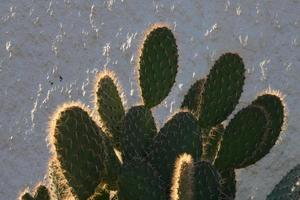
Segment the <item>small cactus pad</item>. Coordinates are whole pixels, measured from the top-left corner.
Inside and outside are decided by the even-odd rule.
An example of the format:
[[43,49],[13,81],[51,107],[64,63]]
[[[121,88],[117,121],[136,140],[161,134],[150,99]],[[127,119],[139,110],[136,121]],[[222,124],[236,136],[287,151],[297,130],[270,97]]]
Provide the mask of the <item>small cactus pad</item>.
[[209,162],[213,162],[215,159],[219,149],[222,138],[224,132],[224,128],[222,124],[220,124],[210,129],[209,134],[204,136],[204,133],[202,138],[203,140],[203,147],[202,160],[208,161]]
[[140,85],[142,92],[142,96],[146,107],[151,108],[159,104],[169,93],[174,83],[177,72],[178,64],[178,55],[176,41],[174,36],[170,29],[166,27],[158,27],[154,29],[147,35],[143,45],[139,63],[139,79]]
[[195,199],[204,200],[219,200],[220,194],[220,178],[218,173],[216,170],[210,163],[206,162],[199,162],[195,167],[195,177],[194,181],[195,187]]
[[191,155],[186,154],[182,154],[176,159],[174,173],[173,172],[173,177],[171,191],[171,200],[193,200],[193,193],[194,187],[193,189],[194,177],[194,168],[193,159]]
[[105,73],[104,74],[100,74],[100,76],[99,80],[97,84],[97,90],[96,94],[97,98],[97,108],[103,125],[104,130],[106,131],[113,136],[113,140],[118,148],[120,134],[121,130],[121,123],[124,117],[125,113],[118,89],[115,83],[114,82],[114,78]]
[[271,193],[267,196],[267,200],[299,200],[300,198],[300,165],[298,165],[295,167],[289,172],[283,178],[275,187]]
[[227,53],[219,58],[211,69],[206,81],[205,80],[204,89],[201,99],[200,111],[199,120],[201,127],[210,127],[215,125],[221,122],[226,119],[228,115],[232,112],[237,104],[239,99],[241,95],[245,77],[244,76],[245,69],[242,58],[240,58],[237,54]]
[[34,198],[36,200],[50,200],[50,195],[48,190],[46,186],[42,185],[40,185],[36,187]]
[[205,83],[205,79],[201,79],[197,81],[191,86],[191,87],[188,92],[185,96],[181,106],[182,109],[186,109],[185,108],[189,110],[198,118],[199,112],[199,106],[201,101],[201,97],[203,89],[204,83]]
[[153,145],[151,145],[150,151],[151,151],[149,156],[152,164],[159,172],[163,180],[170,186],[171,182],[171,178],[173,173],[173,166],[179,154],[185,153],[190,154],[193,158],[196,161],[200,160],[202,148],[201,143],[201,132],[197,121],[191,113],[187,112],[178,112],[167,122],[154,139]]
[[119,186],[119,192],[118,194],[119,200],[163,200],[167,199],[165,194],[162,189],[160,181],[157,175],[150,165],[143,160],[139,158],[135,158],[129,163],[125,163],[122,167],[120,176],[118,180]]
[[252,105],[256,105],[261,107],[267,113],[269,121],[269,125],[260,141],[259,146],[256,150],[252,157],[253,157],[253,163],[259,160],[266,155],[275,144],[280,134],[284,122],[284,118],[285,116],[283,103],[280,97],[276,95],[270,94],[265,94],[260,96],[259,96],[256,100],[252,102]]
[[105,180],[105,177],[110,177],[107,179],[114,179],[118,171],[118,162],[111,145],[102,131],[90,117],[88,113],[79,106],[74,105],[66,108],[58,113],[54,128],[53,141],[55,147],[57,158],[69,185],[76,194],[80,200],[84,200],[93,194],[96,187],[99,183]]
[[130,160],[134,157],[138,156],[140,157],[144,157],[154,137],[157,133],[156,126],[152,114],[150,110],[144,106],[137,106],[131,108],[127,113],[124,119],[124,125],[123,123],[124,130],[120,138],[122,151],[122,157],[125,162]]
[[30,193],[26,192],[23,194],[22,193],[19,199],[20,200],[35,200],[31,195]]
[[260,107],[250,105],[237,113],[226,128],[223,137],[217,157],[214,164],[218,169],[235,168],[242,168],[248,166],[249,161],[248,159],[252,154],[258,146],[258,144],[268,125],[268,121],[267,117]]
[[221,199],[228,200],[233,200],[235,199],[236,189],[236,182],[235,173],[234,169],[223,169],[218,171],[220,175],[221,179],[220,178],[221,188]]
[[34,196],[33,196],[28,192],[26,192],[22,194],[21,195],[19,199],[22,200],[50,200],[50,194],[46,186],[40,184],[38,185],[37,185],[34,191]]

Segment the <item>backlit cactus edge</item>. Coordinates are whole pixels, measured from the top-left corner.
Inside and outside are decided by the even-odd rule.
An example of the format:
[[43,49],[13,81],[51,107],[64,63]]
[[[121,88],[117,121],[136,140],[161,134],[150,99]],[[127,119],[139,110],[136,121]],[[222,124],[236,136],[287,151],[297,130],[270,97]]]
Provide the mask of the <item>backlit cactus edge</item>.
[[178,55],[176,41],[169,27],[156,25],[150,29],[142,46],[138,66],[138,77],[143,103],[133,107],[126,111],[123,107],[125,103],[121,97],[122,91],[114,74],[110,71],[105,71],[98,75],[95,87],[95,97],[96,111],[91,111],[81,104],[72,102],[63,105],[55,113],[51,119],[49,134],[53,155],[49,162],[48,177],[48,192],[45,186],[39,186],[34,195],[27,193],[21,195],[19,199],[26,200],[70,199],[89,200],[107,200],[111,199],[128,200],[204,200],[235,199],[235,169],[243,168],[255,163],[268,153],[279,137],[285,119],[285,114],[282,99],[277,93],[266,92],[258,96],[252,103],[235,114],[226,127],[222,124],[232,112],[240,99],[244,83],[244,76],[245,70],[243,61],[238,54],[230,53],[225,53],[217,60],[206,78],[196,81],[185,96],[181,108],[166,123],[158,132],[151,110],[166,98],[174,84],[178,68]]

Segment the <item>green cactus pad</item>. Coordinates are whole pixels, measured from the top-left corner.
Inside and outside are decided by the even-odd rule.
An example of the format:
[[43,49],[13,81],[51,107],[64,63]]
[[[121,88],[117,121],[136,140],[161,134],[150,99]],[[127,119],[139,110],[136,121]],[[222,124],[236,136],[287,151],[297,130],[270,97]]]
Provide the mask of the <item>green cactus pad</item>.
[[200,160],[202,148],[201,143],[201,132],[199,127],[197,121],[191,113],[187,112],[178,112],[167,122],[154,139],[154,141],[150,148],[150,152],[149,157],[153,165],[159,172],[163,180],[170,186],[173,169],[174,164],[178,155],[185,153],[190,154],[196,162]]
[[104,130],[111,134],[113,137],[113,141],[118,148],[119,144],[119,140],[121,129],[121,122],[125,115],[125,113],[122,102],[117,86],[114,82],[114,78],[111,74],[111,76],[107,74],[101,74],[99,80],[97,84],[97,93],[96,91],[97,99],[97,108],[103,125]]
[[178,66],[178,55],[176,41],[174,36],[170,29],[166,27],[158,27],[154,29],[147,35],[143,45],[139,63],[139,79],[140,85],[142,92],[142,96],[146,107],[151,108],[159,104],[169,93],[174,83],[177,72]]
[[185,96],[181,106],[182,109],[186,109],[185,108],[191,111],[196,117],[197,119],[199,116],[199,108],[201,100],[201,96],[202,94],[203,88],[205,81],[205,79],[201,79],[197,81],[196,81],[191,87],[188,92]]
[[270,94],[265,94],[260,96],[256,99],[256,100],[252,102],[252,105],[256,105],[261,107],[262,109],[266,111],[267,115],[268,115],[269,125],[260,141],[260,142],[257,149],[256,150],[253,154],[252,159],[252,163],[254,163],[259,160],[267,154],[268,154],[270,150],[275,144],[279,136],[284,122],[284,118],[285,116],[283,103],[280,97],[276,95]]
[[34,199],[37,200],[50,200],[50,195],[48,190],[46,186],[42,185],[41,185],[37,186],[37,187],[35,191]]
[[23,194],[22,194],[19,199],[22,200],[35,200],[31,195],[31,194],[27,192]]
[[124,125],[123,123],[124,130],[120,138],[122,151],[122,157],[124,162],[128,161],[137,156],[144,157],[154,137],[157,133],[156,126],[152,114],[150,110],[144,106],[137,106],[131,108],[127,113],[124,119]]
[[203,147],[202,160],[207,161],[212,163],[215,159],[218,152],[219,148],[222,138],[224,132],[224,128],[222,124],[220,124],[212,128],[207,136],[206,135],[202,137],[203,139]]
[[193,193],[194,189],[193,185],[194,181],[194,165],[193,160],[191,155],[186,154],[182,154],[176,159],[175,166],[173,174],[171,192],[171,200],[193,200]]
[[22,200],[50,200],[50,194],[46,186],[40,184],[38,185],[37,185],[34,191],[34,196],[33,196],[28,192],[26,192],[22,194],[21,195],[19,199]]
[[245,69],[244,66],[243,61],[237,54],[227,53],[219,58],[211,69],[206,81],[205,80],[203,95],[202,93],[200,109],[199,120],[201,127],[212,127],[226,119],[229,114],[233,111],[238,102],[241,95],[245,77],[244,76]]
[[70,189],[70,188],[67,183],[65,178],[64,177],[62,170],[60,169],[58,161],[53,158],[49,161],[48,169],[49,187],[50,192],[51,190],[52,199],[62,200],[66,199],[70,199],[70,198],[72,195]]
[[159,178],[155,172],[150,165],[150,164],[143,160],[138,158],[134,158],[131,163],[125,163],[122,167],[121,173],[118,181],[119,185],[119,189],[118,196],[119,200],[163,200],[167,199],[160,182]]
[[266,129],[268,125],[268,120],[266,115],[265,117],[265,112],[258,106],[251,105],[238,112],[230,122],[225,130],[219,151],[216,159],[214,164],[218,169],[237,168],[242,168],[248,166],[249,161],[248,158],[250,158],[252,154],[258,146],[260,140]]
[[57,158],[63,171],[63,173],[68,183],[80,200],[84,200],[93,194],[96,187],[101,181],[107,181],[112,185],[118,173],[118,162],[112,147],[107,138],[101,130],[91,118],[88,113],[79,106],[74,105],[66,108],[59,112],[55,124],[53,136],[53,142],[55,147]]
[[199,162],[195,167],[195,177],[194,181],[195,187],[195,199],[204,200],[219,200],[220,194],[220,178],[218,173],[216,170],[210,163],[206,162]]
[[236,182],[235,173],[234,169],[224,169],[218,171],[220,175],[221,179],[221,199],[228,200],[233,200],[235,199],[236,189]]
[[295,167],[289,172],[283,178],[275,187],[269,195],[267,196],[267,200],[299,200],[300,198],[300,165],[298,165]]

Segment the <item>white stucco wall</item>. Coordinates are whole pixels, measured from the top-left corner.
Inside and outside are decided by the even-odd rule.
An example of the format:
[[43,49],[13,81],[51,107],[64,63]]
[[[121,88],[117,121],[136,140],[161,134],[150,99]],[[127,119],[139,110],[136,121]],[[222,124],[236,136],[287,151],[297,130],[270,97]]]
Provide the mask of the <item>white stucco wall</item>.
[[263,200],[285,173],[300,161],[300,107],[299,103],[300,91],[300,0],[235,1],[175,0],[105,0],[0,0],[0,7],[0,199],[12,200],[16,198],[18,192],[27,186],[31,187],[44,178],[49,152],[46,139],[48,118],[58,105],[66,101],[79,100],[93,108],[91,93],[95,73],[106,68],[115,71],[124,88],[129,107],[138,102],[140,97],[137,90],[134,63],[143,32],[152,23],[162,22],[170,24],[176,36],[179,49],[179,61],[180,67],[175,86],[164,104],[153,110],[158,126],[179,107],[184,95],[195,80],[206,75],[214,62],[221,54],[230,51],[239,53],[244,60],[247,70],[244,90],[237,110],[251,102],[259,92],[268,88],[279,90],[284,94],[288,110],[288,125],[279,142],[264,159],[246,169],[237,171],[237,199],[242,200],[254,199]]

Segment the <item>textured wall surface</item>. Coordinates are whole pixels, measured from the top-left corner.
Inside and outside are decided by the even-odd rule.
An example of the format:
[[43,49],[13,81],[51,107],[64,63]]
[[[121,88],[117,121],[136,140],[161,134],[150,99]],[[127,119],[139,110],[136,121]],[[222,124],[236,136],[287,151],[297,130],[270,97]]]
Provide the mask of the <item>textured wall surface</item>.
[[254,165],[242,170],[237,170],[238,186],[237,199],[244,200],[252,199],[263,200],[285,173],[300,161],[300,83],[300,0],[232,1],[172,0],[105,0],[0,0],[0,183],[0,199],[14,200],[21,189],[34,186],[37,181],[43,179],[50,154],[47,144],[47,129],[49,117],[58,105],[66,101],[79,100],[93,108],[91,93],[95,74],[105,68],[115,71],[125,90],[124,94],[130,107],[138,102],[140,98],[137,88],[135,64],[138,49],[145,29],[154,23],[161,22],[169,24],[174,31],[179,49],[179,61],[180,67],[175,86],[163,105],[153,111],[159,127],[179,106],[190,85],[197,79],[206,75],[214,62],[222,53],[230,51],[239,53],[244,60],[247,70],[244,90],[237,111],[251,102],[258,93],[269,88],[280,90],[284,96],[288,109],[288,124],[278,143],[266,157]]

